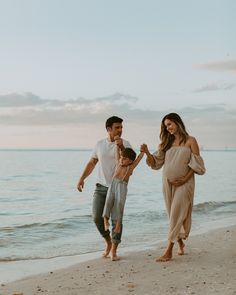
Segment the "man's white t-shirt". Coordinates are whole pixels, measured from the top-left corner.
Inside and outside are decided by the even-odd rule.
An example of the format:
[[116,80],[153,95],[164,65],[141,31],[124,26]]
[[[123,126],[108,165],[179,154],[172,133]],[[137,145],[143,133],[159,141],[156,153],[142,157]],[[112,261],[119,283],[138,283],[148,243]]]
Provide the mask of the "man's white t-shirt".
[[[98,170],[97,183],[98,183],[104,186],[108,187],[111,185],[113,174],[114,176],[116,164],[115,157],[115,152],[116,146],[115,142],[110,142],[107,138],[99,141],[98,141],[92,154],[92,158],[98,159]],[[122,138],[124,147],[128,147],[131,148],[131,146],[129,142],[123,139]]]

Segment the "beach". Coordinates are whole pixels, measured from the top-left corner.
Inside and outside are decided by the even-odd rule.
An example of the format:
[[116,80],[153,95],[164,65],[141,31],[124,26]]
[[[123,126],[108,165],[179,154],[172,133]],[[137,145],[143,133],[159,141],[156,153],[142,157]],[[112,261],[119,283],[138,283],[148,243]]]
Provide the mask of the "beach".
[[231,295],[236,294],[236,282],[235,278],[236,270],[236,226],[226,226],[226,227],[209,231],[199,235],[191,236],[186,242],[185,255],[179,256],[176,254],[177,248],[174,249],[174,255],[171,261],[163,263],[159,263],[155,262],[156,257],[162,254],[165,247],[165,243],[159,243],[155,249],[142,251],[121,253],[121,260],[117,262],[113,262],[108,258],[99,258],[80,263],[67,268],[61,269],[30,277],[25,278],[21,280],[0,285],[0,295],[30,295],[37,294],[78,295],[91,294],[102,295],[111,293],[114,294],[135,294],[139,295],[160,294],[164,295],[171,294],[179,295],[188,294],[202,294],[206,295],[211,294],[218,294]]

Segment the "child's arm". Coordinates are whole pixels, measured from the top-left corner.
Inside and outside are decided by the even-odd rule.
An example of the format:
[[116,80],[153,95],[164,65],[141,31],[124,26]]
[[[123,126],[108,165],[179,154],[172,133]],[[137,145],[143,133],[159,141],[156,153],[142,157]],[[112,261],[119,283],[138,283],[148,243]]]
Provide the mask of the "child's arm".
[[117,144],[116,146],[115,156],[116,164],[120,163],[119,162],[120,158],[120,148]]
[[141,151],[137,158],[136,158],[132,164],[133,169],[137,168],[136,167],[139,163],[143,157],[144,156],[144,152]]

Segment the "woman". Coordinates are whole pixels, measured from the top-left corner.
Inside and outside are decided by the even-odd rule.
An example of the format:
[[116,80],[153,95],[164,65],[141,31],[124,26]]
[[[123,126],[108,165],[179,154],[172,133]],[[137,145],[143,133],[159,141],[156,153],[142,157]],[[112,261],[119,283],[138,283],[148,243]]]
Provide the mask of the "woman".
[[163,255],[155,261],[169,261],[172,257],[172,250],[175,242],[178,241],[178,254],[183,256],[185,243],[182,240],[187,238],[189,234],[191,226],[191,217],[193,204],[194,190],[194,172],[201,175],[205,173],[205,169],[203,160],[200,156],[198,144],[195,138],[189,135],[186,130],[183,122],[179,115],[175,113],[170,113],[163,118],[161,125],[160,139],[161,141],[158,151],[153,154],[150,153],[146,144],[141,145],[141,150],[147,154],[147,164],[153,169],[160,169],[163,165],[163,190],[167,212],[170,220],[168,239],[168,245]]

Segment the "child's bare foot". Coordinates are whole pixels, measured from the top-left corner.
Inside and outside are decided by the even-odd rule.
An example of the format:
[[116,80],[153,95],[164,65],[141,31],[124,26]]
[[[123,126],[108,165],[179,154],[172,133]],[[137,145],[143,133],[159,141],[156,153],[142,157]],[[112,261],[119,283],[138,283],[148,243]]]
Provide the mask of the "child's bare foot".
[[106,248],[102,255],[105,259],[106,258],[109,257],[109,253],[110,253],[112,247],[112,243],[110,237],[109,239],[105,239],[106,241]]
[[172,259],[172,255],[168,253],[166,253],[155,260],[157,261],[155,262],[166,262],[171,260]]
[[120,233],[121,231],[121,223],[117,221],[116,224],[114,231],[116,233]]
[[184,249],[185,245],[183,241],[181,240],[183,239],[179,239],[178,242],[178,250],[177,254],[180,255],[184,255]]
[[104,217],[104,227],[106,232],[108,230],[110,226],[109,219],[106,217]]
[[121,258],[116,255],[115,256],[111,255],[111,261],[119,261],[120,259]]

